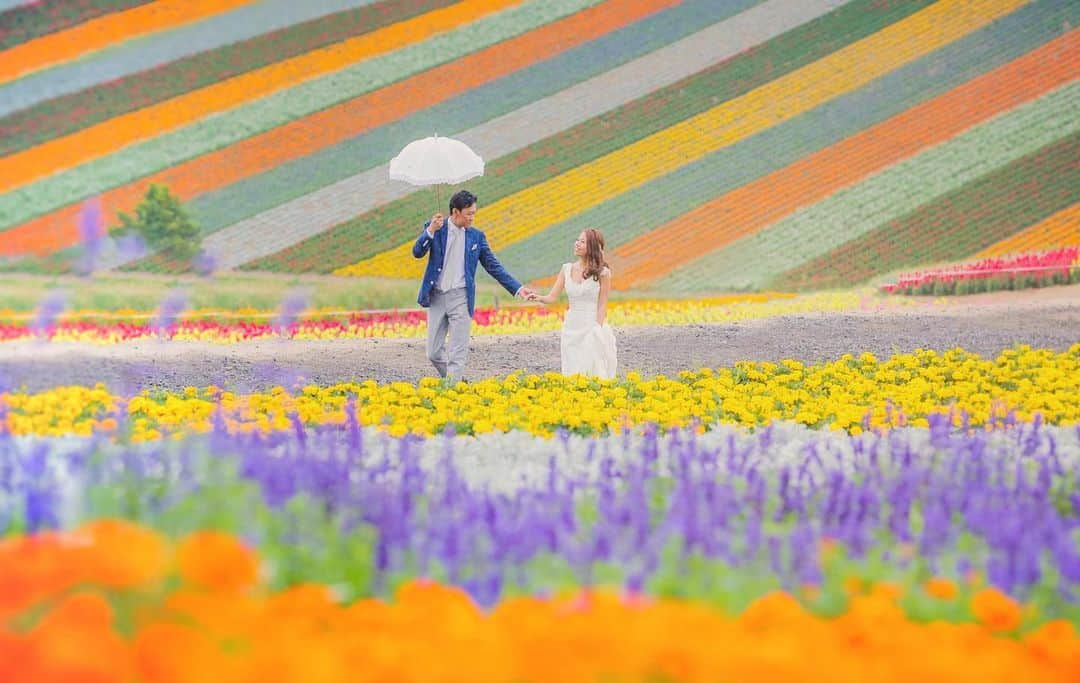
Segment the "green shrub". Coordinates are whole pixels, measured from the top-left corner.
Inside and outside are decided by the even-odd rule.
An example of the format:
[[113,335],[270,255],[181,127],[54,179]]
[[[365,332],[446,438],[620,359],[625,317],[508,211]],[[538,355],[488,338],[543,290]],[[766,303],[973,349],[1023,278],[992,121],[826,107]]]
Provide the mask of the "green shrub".
[[136,207],[134,218],[123,212],[118,213],[122,223],[121,231],[137,233],[149,247],[162,252],[172,259],[188,262],[200,252],[202,235],[201,231],[182,206],[179,199],[164,185],[152,184],[144,198]]

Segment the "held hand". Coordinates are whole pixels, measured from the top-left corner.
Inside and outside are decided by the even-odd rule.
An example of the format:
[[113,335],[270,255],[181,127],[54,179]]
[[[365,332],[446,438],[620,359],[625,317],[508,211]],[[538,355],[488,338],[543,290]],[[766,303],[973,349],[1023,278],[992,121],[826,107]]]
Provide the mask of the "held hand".
[[429,228],[432,233],[435,233],[443,227],[445,223],[443,214],[437,212],[432,218],[429,225]]
[[526,300],[531,301],[535,301],[537,297],[536,293],[528,287],[523,287],[518,291],[518,296]]

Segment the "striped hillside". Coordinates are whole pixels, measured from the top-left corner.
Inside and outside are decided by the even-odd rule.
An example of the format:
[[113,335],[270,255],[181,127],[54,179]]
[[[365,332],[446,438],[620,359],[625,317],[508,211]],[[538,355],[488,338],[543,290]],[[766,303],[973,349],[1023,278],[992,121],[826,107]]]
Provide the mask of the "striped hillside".
[[1076,203],[1046,218],[1035,224],[997,242],[977,254],[977,258],[990,258],[1050,250],[1069,246],[1080,245],[1080,203]]
[[[642,286],[680,269],[701,255],[701,249],[691,247],[691,227],[711,215],[724,217],[722,224],[709,227],[709,249],[718,250],[812,204],[917,153],[943,143],[968,128],[1067,83],[1075,76],[1068,62],[1080,57],[1080,42],[1067,35],[925,102],[921,102],[877,124],[842,138],[824,148],[742,186],[620,246],[614,252],[614,257],[621,262],[622,286]],[[886,89],[869,95],[879,102],[890,96],[912,104],[914,89],[924,82],[929,89],[940,84],[934,67],[942,62],[929,59],[921,71],[909,70],[879,85]],[[977,45],[957,44],[954,65],[963,60],[969,65],[992,66]],[[871,109],[866,99],[849,103],[847,109],[864,114]],[[664,243],[688,247],[669,246],[664,260],[651,258]],[[813,133],[807,130],[801,139],[812,139]],[[1069,60],[1057,60],[1064,50]]]
[[[1077,215],[1080,181],[1080,3],[1067,0],[333,0],[322,2],[43,0],[0,10],[0,261],[6,268],[63,270],[79,256],[78,216],[85,200],[99,199],[109,226],[135,207],[151,184],[165,184],[180,197],[203,230],[203,247],[224,268],[416,279],[423,268],[408,249],[434,204],[435,191],[388,180],[387,163],[407,142],[436,132],[463,140],[485,158],[487,174],[466,184],[482,199],[478,221],[503,262],[522,280],[543,282],[568,259],[573,238],[586,226],[604,231],[618,289],[681,294],[737,290],[845,287],[921,265],[1080,244]],[[109,253],[106,267],[177,273],[190,266],[155,254],[137,261]]]
[[[613,88],[620,94],[663,66],[686,65],[686,72],[700,65],[691,59],[706,45],[729,57],[633,100],[489,162],[489,173],[471,184],[486,205],[617,150],[708,109],[718,101],[730,100],[871,33],[918,8],[918,3],[899,1],[878,12],[866,12],[873,0],[859,0],[838,11],[826,13],[787,31],[759,22],[757,33],[751,33],[741,20],[769,7],[767,3],[676,44],[658,62],[651,55],[630,64]],[[290,270],[298,265],[329,272],[408,240],[415,231],[415,216],[430,209],[431,192],[417,191],[365,213],[278,254],[253,263],[251,267]],[[746,43],[724,44],[745,36],[766,38],[749,49],[736,53]],[[603,83],[594,82],[580,92],[603,92]],[[698,36],[705,38],[703,47],[689,43]],[[784,17],[796,17],[792,3]],[[600,106],[610,102],[610,98],[599,97]]]
[[1080,200],[1080,132],[1060,141],[1048,144],[1035,152],[921,206],[917,210],[883,225],[769,281],[767,286],[788,288],[843,286],[846,282],[866,280],[876,274],[924,264],[959,260],[1017,232],[1018,226],[1027,226]]
[[58,31],[46,33],[34,39],[12,46],[0,53],[0,82],[6,82],[27,74],[77,59],[125,40],[188,24],[208,16],[215,15],[254,1],[250,0],[201,0],[194,2],[187,0],[158,0],[113,13],[109,13]]
[[39,0],[35,2],[28,0],[10,0],[0,5],[0,50],[4,50],[50,33],[54,33],[112,12],[117,12],[147,3],[151,0]]
[[[968,3],[941,2],[806,66],[625,147],[487,206],[484,223],[491,227],[490,244],[498,249],[539,233],[551,223],[571,217],[616,196],[630,192],[689,163],[796,116],[887,73],[930,50],[969,33],[1022,4],[1022,0],[988,0],[976,7]],[[340,270],[338,274],[398,277],[418,277],[423,264],[408,258],[412,242]],[[911,40],[916,34],[925,38],[917,42]]]

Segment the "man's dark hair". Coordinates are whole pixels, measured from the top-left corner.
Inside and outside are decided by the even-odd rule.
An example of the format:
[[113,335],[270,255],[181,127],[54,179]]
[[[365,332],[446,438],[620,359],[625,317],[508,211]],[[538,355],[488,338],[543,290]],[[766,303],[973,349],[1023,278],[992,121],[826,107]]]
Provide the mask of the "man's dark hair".
[[461,211],[473,205],[477,202],[477,196],[466,190],[460,190],[451,197],[449,205],[451,213],[454,209]]

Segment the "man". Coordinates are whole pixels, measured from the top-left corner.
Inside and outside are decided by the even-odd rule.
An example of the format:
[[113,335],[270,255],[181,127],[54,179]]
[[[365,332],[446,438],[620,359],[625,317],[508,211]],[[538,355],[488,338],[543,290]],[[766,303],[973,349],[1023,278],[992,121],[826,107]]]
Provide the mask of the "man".
[[428,309],[427,355],[442,378],[462,379],[468,355],[471,323],[475,305],[475,277],[478,262],[512,295],[528,299],[535,293],[510,275],[498,261],[487,242],[485,234],[473,226],[477,205],[477,197],[464,189],[452,197],[449,204],[450,215],[448,223],[439,212],[425,225],[412,250],[414,258],[429,256],[417,303]]

